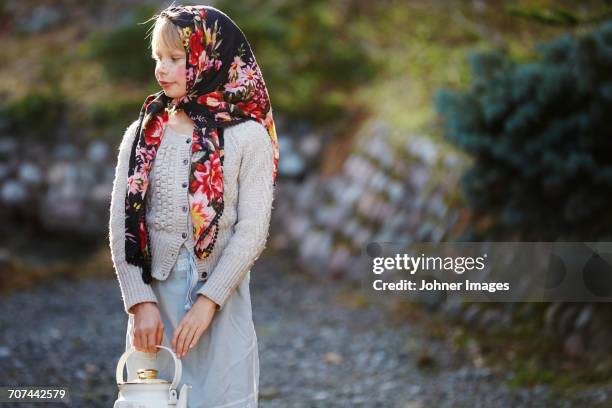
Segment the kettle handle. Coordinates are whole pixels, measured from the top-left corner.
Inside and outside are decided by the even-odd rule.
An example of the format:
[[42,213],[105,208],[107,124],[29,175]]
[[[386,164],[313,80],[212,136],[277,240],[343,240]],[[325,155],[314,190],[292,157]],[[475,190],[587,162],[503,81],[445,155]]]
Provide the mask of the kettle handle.
[[[156,345],[156,347],[166,349],[172,356],[174,361],[175,367],[175,371],[173,380],[171,384],[170,389],[177,389],[180,380],[182,375],[182,365],[180,360],[176,356],[174,352],[169,348],[165,346],[160,345]],[[118,362],[116,370],[116,380],[117,384],[123,383],[124,381],[123,369],[130,355],[136,351],[138,351],[133,346],[127,350],[123,353]]]

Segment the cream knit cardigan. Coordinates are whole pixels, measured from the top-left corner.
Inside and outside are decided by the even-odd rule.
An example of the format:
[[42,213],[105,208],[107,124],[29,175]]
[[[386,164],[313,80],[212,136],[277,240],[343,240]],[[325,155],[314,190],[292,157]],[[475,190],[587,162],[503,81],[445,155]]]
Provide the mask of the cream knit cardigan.
[[[220,310],[263,251],[268,238],[274,191],[272,178],[273,164],[273,145],[265,127],[253,119],[225,129],[225,155],[223,167],[224,193],[224,211],[220,220],[217,241],[209,257],[197,261],[199,280],[205,282],[198,292],[213,300]],[[166,131],[152,167],[147,195],[147,224],[151,243],[152,275],[154,279],[165,280],[175,263],[181,245],[185,244],[192,250],[194,242],[191,230],[192,224],[189,212],[187,191],[191,145],[191,136],[177,133],[167,126]],[[125,131],[119,149],[110,207],[109,238],[112,260],[119,283],[126,313],[131,314],[130,307],[142,302],[158,302],[150,285],[144,283],[141,277],[141,268],[126,262],[124,242],[125,214],[124,210],[130,149],[135,136],[137,125],[136,120]]]

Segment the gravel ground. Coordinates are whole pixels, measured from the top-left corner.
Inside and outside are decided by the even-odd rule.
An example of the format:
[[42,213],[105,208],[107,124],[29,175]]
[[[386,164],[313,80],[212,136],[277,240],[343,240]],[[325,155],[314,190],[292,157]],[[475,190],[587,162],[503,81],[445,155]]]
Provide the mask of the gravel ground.
[[[432,407],[612,407],[612,388],[596,388],[570,397],[557,395],[545,386],[529,388],[507,388],[502,375],[474,366],[467,358],[452,351],[448,343],[442,340],[433,340],[418,327],[409,323],[399,324],[391,320],[380,305],[354,309],[338,299],[341,283],[323,284],[309,277],[291,271],[295,269],[288,258],[261,258],[253,269],[251,282],[255,322],[259,341],[261,371],[260,378],[260,404],[261,408],[292,407],[386,407],[409,408]],[[114,373],[117,361],[123,350],[127,317],[123,311],[116,280],[87,280],[77,282],[61,281],[49,286],[36,288],[0,299],[0,385],[69,386],[75,407],[110,407],[116,396]],[[435,364],[430,368],[420,368],[424,353],[430,355]],[[48,403],[31,405],[35,407],[65,406]],[[25,408],[28,404],[22,403],[13,407]]]

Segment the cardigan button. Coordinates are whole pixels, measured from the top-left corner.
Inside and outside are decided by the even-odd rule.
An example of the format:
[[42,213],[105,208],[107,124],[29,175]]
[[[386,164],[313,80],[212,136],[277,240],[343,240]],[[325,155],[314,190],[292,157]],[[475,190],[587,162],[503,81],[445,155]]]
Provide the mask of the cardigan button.
[[186,139],[186,143],[189,144],[191,141],[191,139]]
[[184,159],[183,162],[183,164],[187,165],[189,163],[188,159]]
[[186,188],[188,185],[187,181],[186,183],[185,181],[182,185],[183,188]]
[[187,206],[183,206],[182,209],[183,212],[187,212],[188,211],[188,207]]
[[182,238],[186,238],[187,237],[187,233],[183,232],[182,234]]

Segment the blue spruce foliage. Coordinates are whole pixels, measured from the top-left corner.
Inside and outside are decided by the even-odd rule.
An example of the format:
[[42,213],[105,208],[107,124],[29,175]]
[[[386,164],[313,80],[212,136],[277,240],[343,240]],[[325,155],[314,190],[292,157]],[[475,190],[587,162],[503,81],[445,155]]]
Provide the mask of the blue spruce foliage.
[[439,90],[435,98],[437,110],[442,118],[445,138],[473,157],[473,164],[463,176],[462,183],[468,205],[478,214],[493,219],[492,227],[483,232],[486,238],[504,238],[520,232],[521,239],[542,240],[595,240],[612,237],[612,22],[607,22],[591,33],[580,36],[564,35],[549,43],[537,45],[538,60],[528,63],[516,63],[499,51],[471,54],[469,60],[474,79],[466,91]]

